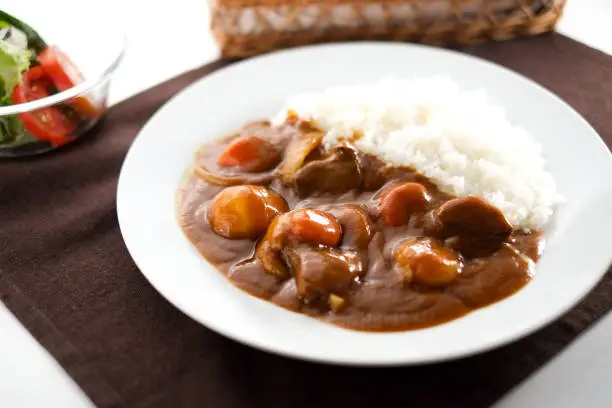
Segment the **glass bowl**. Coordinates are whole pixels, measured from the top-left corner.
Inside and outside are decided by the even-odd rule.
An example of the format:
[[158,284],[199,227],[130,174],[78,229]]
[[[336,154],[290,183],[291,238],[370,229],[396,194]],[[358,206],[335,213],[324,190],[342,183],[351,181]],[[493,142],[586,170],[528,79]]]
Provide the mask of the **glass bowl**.
[[[103,10],[97,11],[87,19],[75,19],[75,13],[58,13],[57,2],[40,2],[35,9],[17,2],[7,7],[2,6],[0,10],[10,14],[33,28],[45,41],[49,46],[57,46],[74,64],[81,73],[84,79],[72,87],[45,97],[18,104],[0,104],[0,158],[34,155],[54,150],[82,137],[97,123],[106,111],[109,87],[111,79],[123,57],[126,45],[126,36],[116,23],[108,24],[113,20],[106,17]],[[39,124],[56,123],[58,118],[62,118],[63,126],[50,131]],[[46,82],[40,84],[51,84],[50,77],[45,75]],[[15,90],[10,101],[15,100]],[[69,5],[72,1],[68,0],[65,5]],[[75,6],[82,3],[73,2]],[[36,86],[37,81],[30,82]]]

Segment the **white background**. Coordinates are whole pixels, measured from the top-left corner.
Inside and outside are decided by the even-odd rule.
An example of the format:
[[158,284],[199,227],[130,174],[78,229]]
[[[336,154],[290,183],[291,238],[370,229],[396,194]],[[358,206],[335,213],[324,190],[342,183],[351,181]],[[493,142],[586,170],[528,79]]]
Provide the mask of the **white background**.
[[[110,99],[115,103],[165,80],[216,58],[217,51],[208,30],[208,10],[206,0],[174,0],[170,1],[130,0],[81,1],[75,0],[0,0],[0,9],[27,2],[28,13],[35,13],[37,9],[48,9],[50,4],[61,10],[68,10],[75,15],[95,15],[95,8],[83,9],[92,5],[108,7],[115,18],[109,25],[109,29],[123,25],[128,35],[129,47],[124,63],[113,80]],[[559,408],[572,407],[607,408],[612,406],[612,393],[609,389],[609,378],[612,374],[612,359],[606,358],[612,350],[612,314],[575,342],[560,356],[502,401],[497,408],[553,406]],[[4,306],[0,303],[0,408],[55,407],[67,408],[90,407],[90,403],[80,390],[41,346],[37,343]],[[612,0],[570,0],[565,14],[558,31],[612,55]]]

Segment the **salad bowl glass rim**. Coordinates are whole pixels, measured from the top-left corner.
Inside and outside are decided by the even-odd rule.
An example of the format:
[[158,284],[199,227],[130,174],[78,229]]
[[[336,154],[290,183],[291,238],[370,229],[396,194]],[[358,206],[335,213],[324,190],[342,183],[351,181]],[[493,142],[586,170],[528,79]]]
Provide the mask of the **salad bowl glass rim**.
[[0,117],[4,116],[20,114],[51,106],[62,103],[86,93],[97,86],[109,80],[112,75],[120,64],[124,57],[127,45],[127,37],[123,32],[120,39],[119,44],[113,52],[113,57],[111,61],[100,74],[96,76],[88,77],[82,82],[68,89],[40,99],[24,103],[0,107]]

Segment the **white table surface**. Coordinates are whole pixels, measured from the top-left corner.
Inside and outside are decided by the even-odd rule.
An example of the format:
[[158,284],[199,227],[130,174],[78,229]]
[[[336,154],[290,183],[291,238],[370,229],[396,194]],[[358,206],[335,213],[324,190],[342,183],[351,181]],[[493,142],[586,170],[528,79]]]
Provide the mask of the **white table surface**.
[[[179,0],[165,1],[135,0],[106,0],[105,7],[110,8],[117,19],[112,25],[123,24],[128,34],[129,48],[123,64],[113,81],[110,98],[111,103],[116,103],[158,83],[216,58],[217,50],[208,31],[208,13],[206,0]],[[577,407],[612,408],[612,393],[608,381],[612,374],[612,342],[612,313],[573,343],[561,354],[497,404],[496,408],[550,407],[563,408]],[[0,407],[7,408],[53,407],[70,408],[92,407],[91,403],[52,357],[32,337],[0,302]],[[559,25],[560,32],[612,55],[612,0],[570,0],[565,15]],[[47,7],[65,7],[69,10],[82,10],[88,2],[73,0],[26,0],[29,12]],[[151,63],[150,57],[161,49],[172,49],[172,58],[164,58]],[[11,9],[23,0],[0,0],[0,9],[4,6]],[[160,22],[171,26],[172,36],[160,35]],[[196,43],[180,39],[200,39]]]

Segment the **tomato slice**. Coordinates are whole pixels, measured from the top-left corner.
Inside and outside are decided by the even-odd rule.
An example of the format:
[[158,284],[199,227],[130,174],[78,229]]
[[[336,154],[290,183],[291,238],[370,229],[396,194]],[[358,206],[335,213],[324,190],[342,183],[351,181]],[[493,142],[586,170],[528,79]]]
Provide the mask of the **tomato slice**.
[[[77,128],[77,120],[63,112],[60,108],[52,106],[25,113],[18,114],[18,116],[29,133],[41,140],[50,142],[56,146],[62,145],[74,139],[69,135]],[[12,99],[15,104],[19,104],[29,102],[49,96],[52,92],[52,83],[45,70],[38,66],[32,68],[24,73],[22,77],[22,83],[16,86],[13,92]]]
[[[64,53],[56,46],[49,46],[38,56],[38,60],[53,82],[56,88],[60,91],[67,90],[84,81],[83,75],[65,53]],[[93,101],[85,96],[81,96],[74,99],[71,104],[79,113],[90,118],[98,118],[102,113],[102,109]]]
[[51,94],[53,84],[43,68],[38,65],[23,73],[22,78],[22,91],[24,96],[25,102],[27,102],[43,98]]

